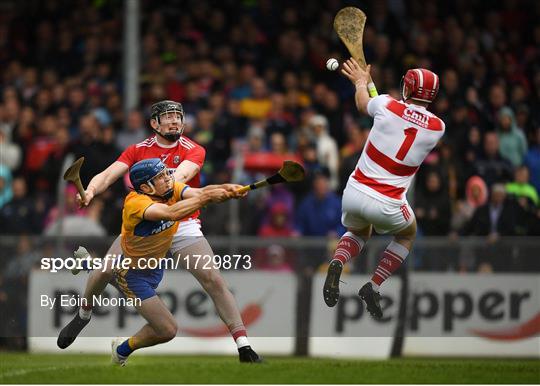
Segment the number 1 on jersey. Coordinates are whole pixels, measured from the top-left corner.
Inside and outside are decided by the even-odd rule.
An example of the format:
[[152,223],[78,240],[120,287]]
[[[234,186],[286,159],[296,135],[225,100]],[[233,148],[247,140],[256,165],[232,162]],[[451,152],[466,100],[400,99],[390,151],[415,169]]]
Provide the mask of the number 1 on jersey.
[[414,128],[408,128],[404,130],[405,136],[405,138],[402,144],[395,157],[400,160],[403,160],[410,149],[415,139],[418,129]]

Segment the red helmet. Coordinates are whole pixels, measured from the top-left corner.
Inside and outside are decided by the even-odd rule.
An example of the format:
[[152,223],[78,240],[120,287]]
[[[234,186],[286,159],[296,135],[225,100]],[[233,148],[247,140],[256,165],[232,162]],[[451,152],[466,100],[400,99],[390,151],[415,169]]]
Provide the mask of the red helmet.
[[403,100],[410,98],[414,100],[431,103],[435,98],[439,89],[439,77],[434,73],[426,69],[417,69],[408,70],[402,80],[402,89],[401,91]]

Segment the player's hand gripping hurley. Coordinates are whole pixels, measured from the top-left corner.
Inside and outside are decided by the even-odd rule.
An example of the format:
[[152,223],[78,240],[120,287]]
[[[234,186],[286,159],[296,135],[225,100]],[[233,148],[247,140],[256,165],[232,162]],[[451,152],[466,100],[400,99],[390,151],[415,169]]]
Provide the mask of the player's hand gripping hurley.
[[[366,63],[363,50],[363,34],[365,23],[367,18],[364,12],[355,7],[345,7],[338,12],[334,19],[334,29],[341,40],[345,45],[351,55],[362,69],[366,69]],[[374,97],[379,95],[370,75],[366,84],[370,97]]]
[[305,173],[303,167],[299,164],[293,161],[284,161],[284,162],[280,170],[275,174],[269,177],[264,180],[257,181],[249,185],[244,186],[237,191],[239,193],[243,193],[270,185],[287,182],[296,182],[301,181],[305,178]]

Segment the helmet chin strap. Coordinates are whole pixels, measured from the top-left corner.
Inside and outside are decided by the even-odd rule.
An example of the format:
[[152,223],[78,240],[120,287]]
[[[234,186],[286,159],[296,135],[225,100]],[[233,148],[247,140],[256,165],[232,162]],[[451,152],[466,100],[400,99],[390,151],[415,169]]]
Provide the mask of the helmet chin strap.
[[404,76],[402,76],[400,83],[400,92],[401,100],[404,102],[406,102],[407,98],[405,96],[405,89]]
[[162,195],[155,194],[157,193],[154,184],[150,181],[148,181],[147,184],[152,190],[152,191],[146,194],[150,195],[166,199],[167,200],[168,200],[173,196],[174,190],[173,188],[172,188],[168,190]]
[[156,192],[154,184],[150,181],[148,181],[147,184],[152,190],[152,191],[146,194],[150,195],[156,195]]

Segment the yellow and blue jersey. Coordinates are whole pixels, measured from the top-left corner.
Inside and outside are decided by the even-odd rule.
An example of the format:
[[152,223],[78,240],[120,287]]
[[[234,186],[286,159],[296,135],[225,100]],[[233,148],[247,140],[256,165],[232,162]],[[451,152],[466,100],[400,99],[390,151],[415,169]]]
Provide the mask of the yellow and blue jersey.
[[[161,259],[165,256],[171,245],[173,236],[177,230],[179,222],[168,220],[152,221],[144,219],[144,214],[147,208],[156,203],[162,203],[159,199],[148,195],[132,192],[127,195],[125,201],[122,216],[122,238],[121,244],[124,255],[132,259],[132,268],[137,267],[136,262],[138,259],[145,258]],[[164,204],[171,205],[181,200],[183,191],[188,187],[186,184],[175,182],[173,196]]]
[[[122,217],[122,235],[121,242],[123,253],[122,259],[126,256],[131,258],[130,268],[124,269],[118,267],[113,269],[114,280],[113,284],[128,298],[137,298],[142,301],[156,295],[155,291],[163,277],[163,268],[147,269],[140,269],[139,260],[151,258],[160,259],[164,257],[171,245],[173,236],[178,228],[179,221],[150,221],[144,219],[144,211],[154,203],[163,202],[158,199],[147,195],[131,192],[126,196]],[[165,204],[171,205],[181,200],[183,191],[189,186],[181,183],[175,183],[173,196]]]

